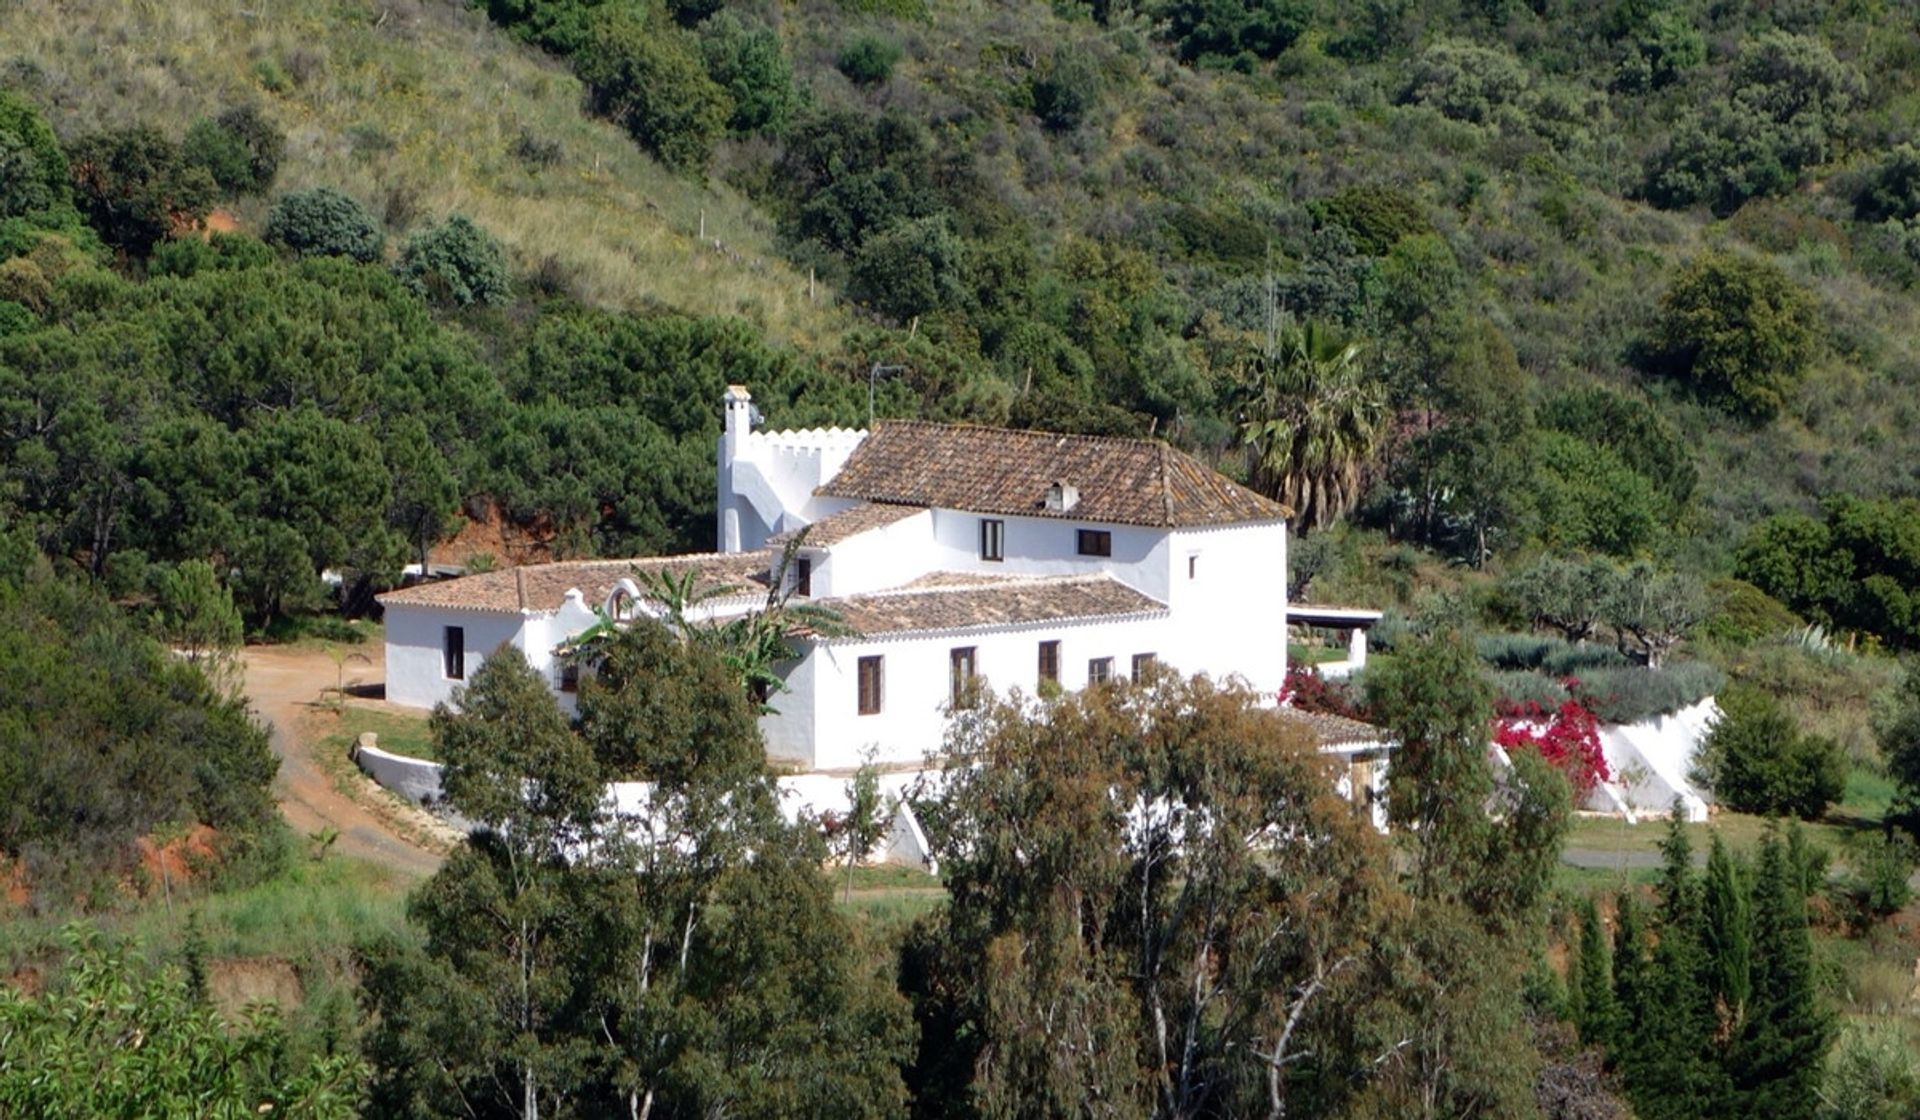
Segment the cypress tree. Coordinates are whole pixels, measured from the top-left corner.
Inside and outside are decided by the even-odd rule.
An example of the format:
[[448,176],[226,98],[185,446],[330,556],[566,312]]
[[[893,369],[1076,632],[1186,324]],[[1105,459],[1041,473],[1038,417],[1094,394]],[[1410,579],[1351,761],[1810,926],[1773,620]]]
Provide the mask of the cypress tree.
[[1697,918],[1699,902],[1698,883],[1693,868],[1691,843],[1686,833],[1682,806],[1677,798],[1668,819],[1667,833],[1660,846],[1664,861],[1659,887],[1661,898],[1661,917],[1664,928],[1693,927]]
[[1751,899],[1751,991],[1743,1029],[1729,1064],[1741,1114],[1788,1120],[1812,1117],[1818,1106],[1817,1092],[1831,1035],[1831,1022],[1819,1005],[1814,985],[1812,943],[1805,905],[1808,864],[1791,840],[1784,846],[1772,832],[1763,841]]
[[1613,1040],[1616,1016],[1612,959],[1609,943],[1594,900],[1590,896],[1585,902],[1580,915],[1580,934],[1577,970],[1570,987],[1575,1013],[1575,1019],[1582,1041],[1590,1045],[1610,1046]]
[[1622,894],[1619,901],[1613,951],[1613,967],[1615,1015],[1609,1049],[1614,1060],[1623,1065],[1631,1064],[1640,1053],[1647,1019],[1647,1006],[1650,995],[1646,949],[1647,939],[1642,905],[1630,888]]
[[1710,998],[1717,1004],[1721,1024],[1720,1037],[1729,1037],[1738,1030],[1750,992],[1750,921],[1747,892],[1718,832],[1712,836],[1703,897],[1702,933],[1706,972],[1704,979]]
[[1623,1062],[1626,1083],[1638,1115],[1651,1120],[1690,1120],[1695,1116],[1727,1114],[1722,1105],[1729,1098],[1729,1083],[1720,1064],[1715,1038],[1718,1024],[1713,1001],[1703,980],[1707,971],[1702,943],[1701,887],[1692,865],[1692,849],[1677,805],[1661,848],[1666,858],[1660,882],[1661,910],[1657,944],[1640,983],[1642,1006],[1635,1038]]

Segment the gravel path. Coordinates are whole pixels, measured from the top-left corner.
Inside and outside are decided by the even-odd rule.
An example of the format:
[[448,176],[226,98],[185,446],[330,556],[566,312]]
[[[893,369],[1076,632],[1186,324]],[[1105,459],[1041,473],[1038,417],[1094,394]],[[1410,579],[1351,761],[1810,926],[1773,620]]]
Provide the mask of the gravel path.
[[[396,833],[379,815],[339,790],[332,776],[314,759],[315,738],[307,732],[320,691],[336,681],[336,664],[323,650],[264,646],[245,650],[246,687],[255,717],[269,727],[273,749],[282,762],[275,786],[282,813],[295,830],[305,836],[329,827],[339,831],[334,850],[424,879],[440,866],[441,857]],[[373,645],[363,651],[372,661],[372,666],[353,665],[351,675],[379,681],[383,674],[383,648]]]

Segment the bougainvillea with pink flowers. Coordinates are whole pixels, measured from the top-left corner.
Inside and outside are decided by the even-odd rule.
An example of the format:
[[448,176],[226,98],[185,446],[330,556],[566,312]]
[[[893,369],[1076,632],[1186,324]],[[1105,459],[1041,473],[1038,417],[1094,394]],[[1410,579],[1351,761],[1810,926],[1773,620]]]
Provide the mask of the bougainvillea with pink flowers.
[[1493,741],[1510,755],[1517,750],[1532,749],[1567,775],[1577,800],[1583,798],[1601,782],[1610,780],[1611,774],[1600,742],[1597,716],[1577,700],[1568,699],[1551,713],[1536,700],[1523,703],[1502,702],[1494,724]]
[[1329,714],[1365,722],[1368,716],[1364,702],[1350,683],[1343,681],[1329,681],[1312,665],[1295,663],[1289,667],[1279,694],[1280,702],[1303,712]]

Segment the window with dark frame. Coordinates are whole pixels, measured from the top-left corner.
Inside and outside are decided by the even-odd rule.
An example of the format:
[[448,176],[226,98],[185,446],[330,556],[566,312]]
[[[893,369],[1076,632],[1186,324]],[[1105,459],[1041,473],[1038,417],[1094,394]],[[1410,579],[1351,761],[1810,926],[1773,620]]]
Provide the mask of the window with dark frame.
[[563,693],[577,693],[579,684],[579,667],[577,663],[572,661],[565,661],[560,664],[559,681],[559,690]]
[[980,558],[984,561],[1004,561],[1004,521],[999,519],[981,519],[980,524]]
[[794,563],[795,577],[795,594],[804,597],[811,597],[811,585],[812,563],[811,558],[801,557],[796,559]]
[[1088,684],[1095,684],[1107,682],[1112,679],[1113,669],[1113,659],[1109,657],[1090,659],[1088,667]]
[[1060,675],[1060,642],[1057,640],[1041,641],[1038,646],[1038,681],[1058,683]]
[[1148,672],[1156,660],[1156,655],[1152,653],[1141,653],[1133,655],[1131,662],[1131,676],[1133,680],[1138,681]]
[[882,656],[870,656],[857,659],[858,711],[860,715],[878,714],[882,708]]
[[1189,580],[1196,579],[1198,554],[1190,554],[1187,558],[1188,576]]
[[950,650],[950,707],[957,710],[971,706],[974,684],[977,672],[977,647],[960,647]]
[[1110,557],[1112,548],[1111,532],[1106,530],[1079,529],[1077,533],[1077,549],[1079,556]]
[[453,680],[464,680],[464,628],[457,626],[446,626],[443,632],[443,667],[445,678]]

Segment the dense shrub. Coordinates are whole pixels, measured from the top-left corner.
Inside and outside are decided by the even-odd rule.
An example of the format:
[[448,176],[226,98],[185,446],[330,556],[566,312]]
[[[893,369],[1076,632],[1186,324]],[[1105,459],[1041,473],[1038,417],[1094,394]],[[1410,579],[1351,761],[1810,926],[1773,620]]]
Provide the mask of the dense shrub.
[[70,167],[79,207],[106,243],[135,256],[143,256],[178,226],[190,226],[203,219],[215,195],[215,184],[206,171],[190,162],[177,143],[151,127],[137,126],[86,135],[74,144],[70,153]]
[[1224,61],[1244,64],[1244,60],[1271,60],[1292,46],[1312,22],[1313,6],[1306,0],[1167,0],[1158,13],[1166,20],[1178,54],[1185,62]]
[[1757,523],[1747,532],[1736,553],[1736,575],[1818,622],[1874,633],[1899,648],[1920,648],[1920,500],[1870,501],[1843,494],[1826,501],[1823,520],[1799,514],[1780,514]]
[[698,30],[700,49],[708,75],[732,100],[732,112],[727,126],[736,133],[780,130],[800,105],[802,99],[778,34],[764,25],[723,11],[702,23]]
[[870,239],[859,251],[852,264],[849,286],[853,295],[879,311],[901,321],[960,303],[966,298],[965,249],[945,215],[902,221]]
[[1655,669],[1639,666],[1616,669],[1595,668],[1578,677],[1572,690],[1574,697],[1603,720],[1610,723],[1635,723],[1681,710],[1717,694],[1727,681],[1725,675],[1706,662],[1688,661]]
[[858,36],[839,53],[836,64],[841,73],[856,85],[871,86],[880,84],[888,80],[902,53],[900,47],[890,40],[869,33]]
[[1693,450],[1666,414],[1644,396],[1627,394],[1603,386],[1593,385],[1567,391],[1548,400],[1536,417],[1542,427],[1563,432],[1611,452],[1671,501],[1676,509],[1692,499],[1697,482],[1697,471],[1692,458]]
[[1911,144],[1902,144],[1890,150],[1864,177],[1854,200],[1857,217],[1871,221],[1894,219],[1905,220],[1920,215],[1920,149]]
[[271,186],[284,153],[285,137],[254,105],[246,104],[227,109],[216,118],[199,120],[189,128],[184,141],[185,153],[190,160],[206,169],[222,190],[235,195],[262,194]]
[[1817,344],[1813,299],[1772,261],[1710,251],[1679,272],[1663,298],[1652,341],[1670,368],[1707,399],[1736,415],[1758,421],[1769,420],[1782,410],[1803,376]]
[[1405,92],[1406,101],[1431,107],[1450,118],[1477,124],[1492,124],[1500,111],[1519,102],[1531,83],[1525,66],[1507,51],[1450,38],[1433,43],[1415,60]]
[[24,98],[0,88],[0,220],[66,205],[71,195],[68,161],[55,135],[38,109]]
[[35,893],[56,906],[136,872],[135,840],[165,828],[204,824],[219,831],[218,848],[238,871],[248,853],[264,853],[277,822],[270,787],[277,766],[263,729],[252,721],[242,700],[216,692],[197,668],[166,653],[95,588],[61,582],[43,570],[24,575],[0,573],[0,806],[0,855],[24,862]]
[[266,239],[303,255],[342,256],[363,262],[376,261],[381,257],[385,239],[379,224],[369,211],[355,199],[332,187],[317,187],[285,195],[277,201],[270,213],[264,231]]
[[1362,184],[1345,188],[1312,204],[1310,208],[1319,220],[1338,226],[1348,233],[1355,249],[1369,256],[1384,256],[1403,238],[1432,232],[1433,226],[1420,202],[1403,190],[1382,184]]
[[1056,52],[1035,70],[1030,80],[1030,91],[1036,116],[1049,129],[1064,132],[1077,128],[1099,103],[1103,88],[1103,76],[1097,63],[1083,50],[1064,48]]
[[465,216],[456,213],[440,224],[421,231],[409,239],[401,255],[400,270],[408,285],[435,302],[460,307],[505,303],[511,291],[504,250],[494,238]]
[[703,170],[714,144],[722,137],[735,109],[726,91],[710,77],[688,32],[647,19],[625,7],[602,7],[592,21],[588,43],[574,56],[575,68],[589,92],[592,109],[622,125],[638,142],[669,166],[682,170]]
[[1819,817],[1842,794],[1847,774],[1843,749],[1833,740],[1803,733],[1775,695],[1756,689],[1736,686],[1718,698],[1722,714],[1703,743],[1696,765],[1696,775],[1728,808],[1751,813],[1792,814],[1807,820]]
[[1664,532],[1667,505],[1647,477],[1632,469],[1615,450],[1556,431],[1536,432],[1531,499],[1536,509],[1540,539],[1557,550],[1576,552],[1596,551],[1616,556],[1629,556],[1646,548]]
[[1743,645],[1787,634],[1805,625],[1805,621],[1780,601],[1746,580],[1729,578],[1709,582],[1707,590],[1713,604],[1712,610],[1703,626],[1704,634],[1714,640]]

